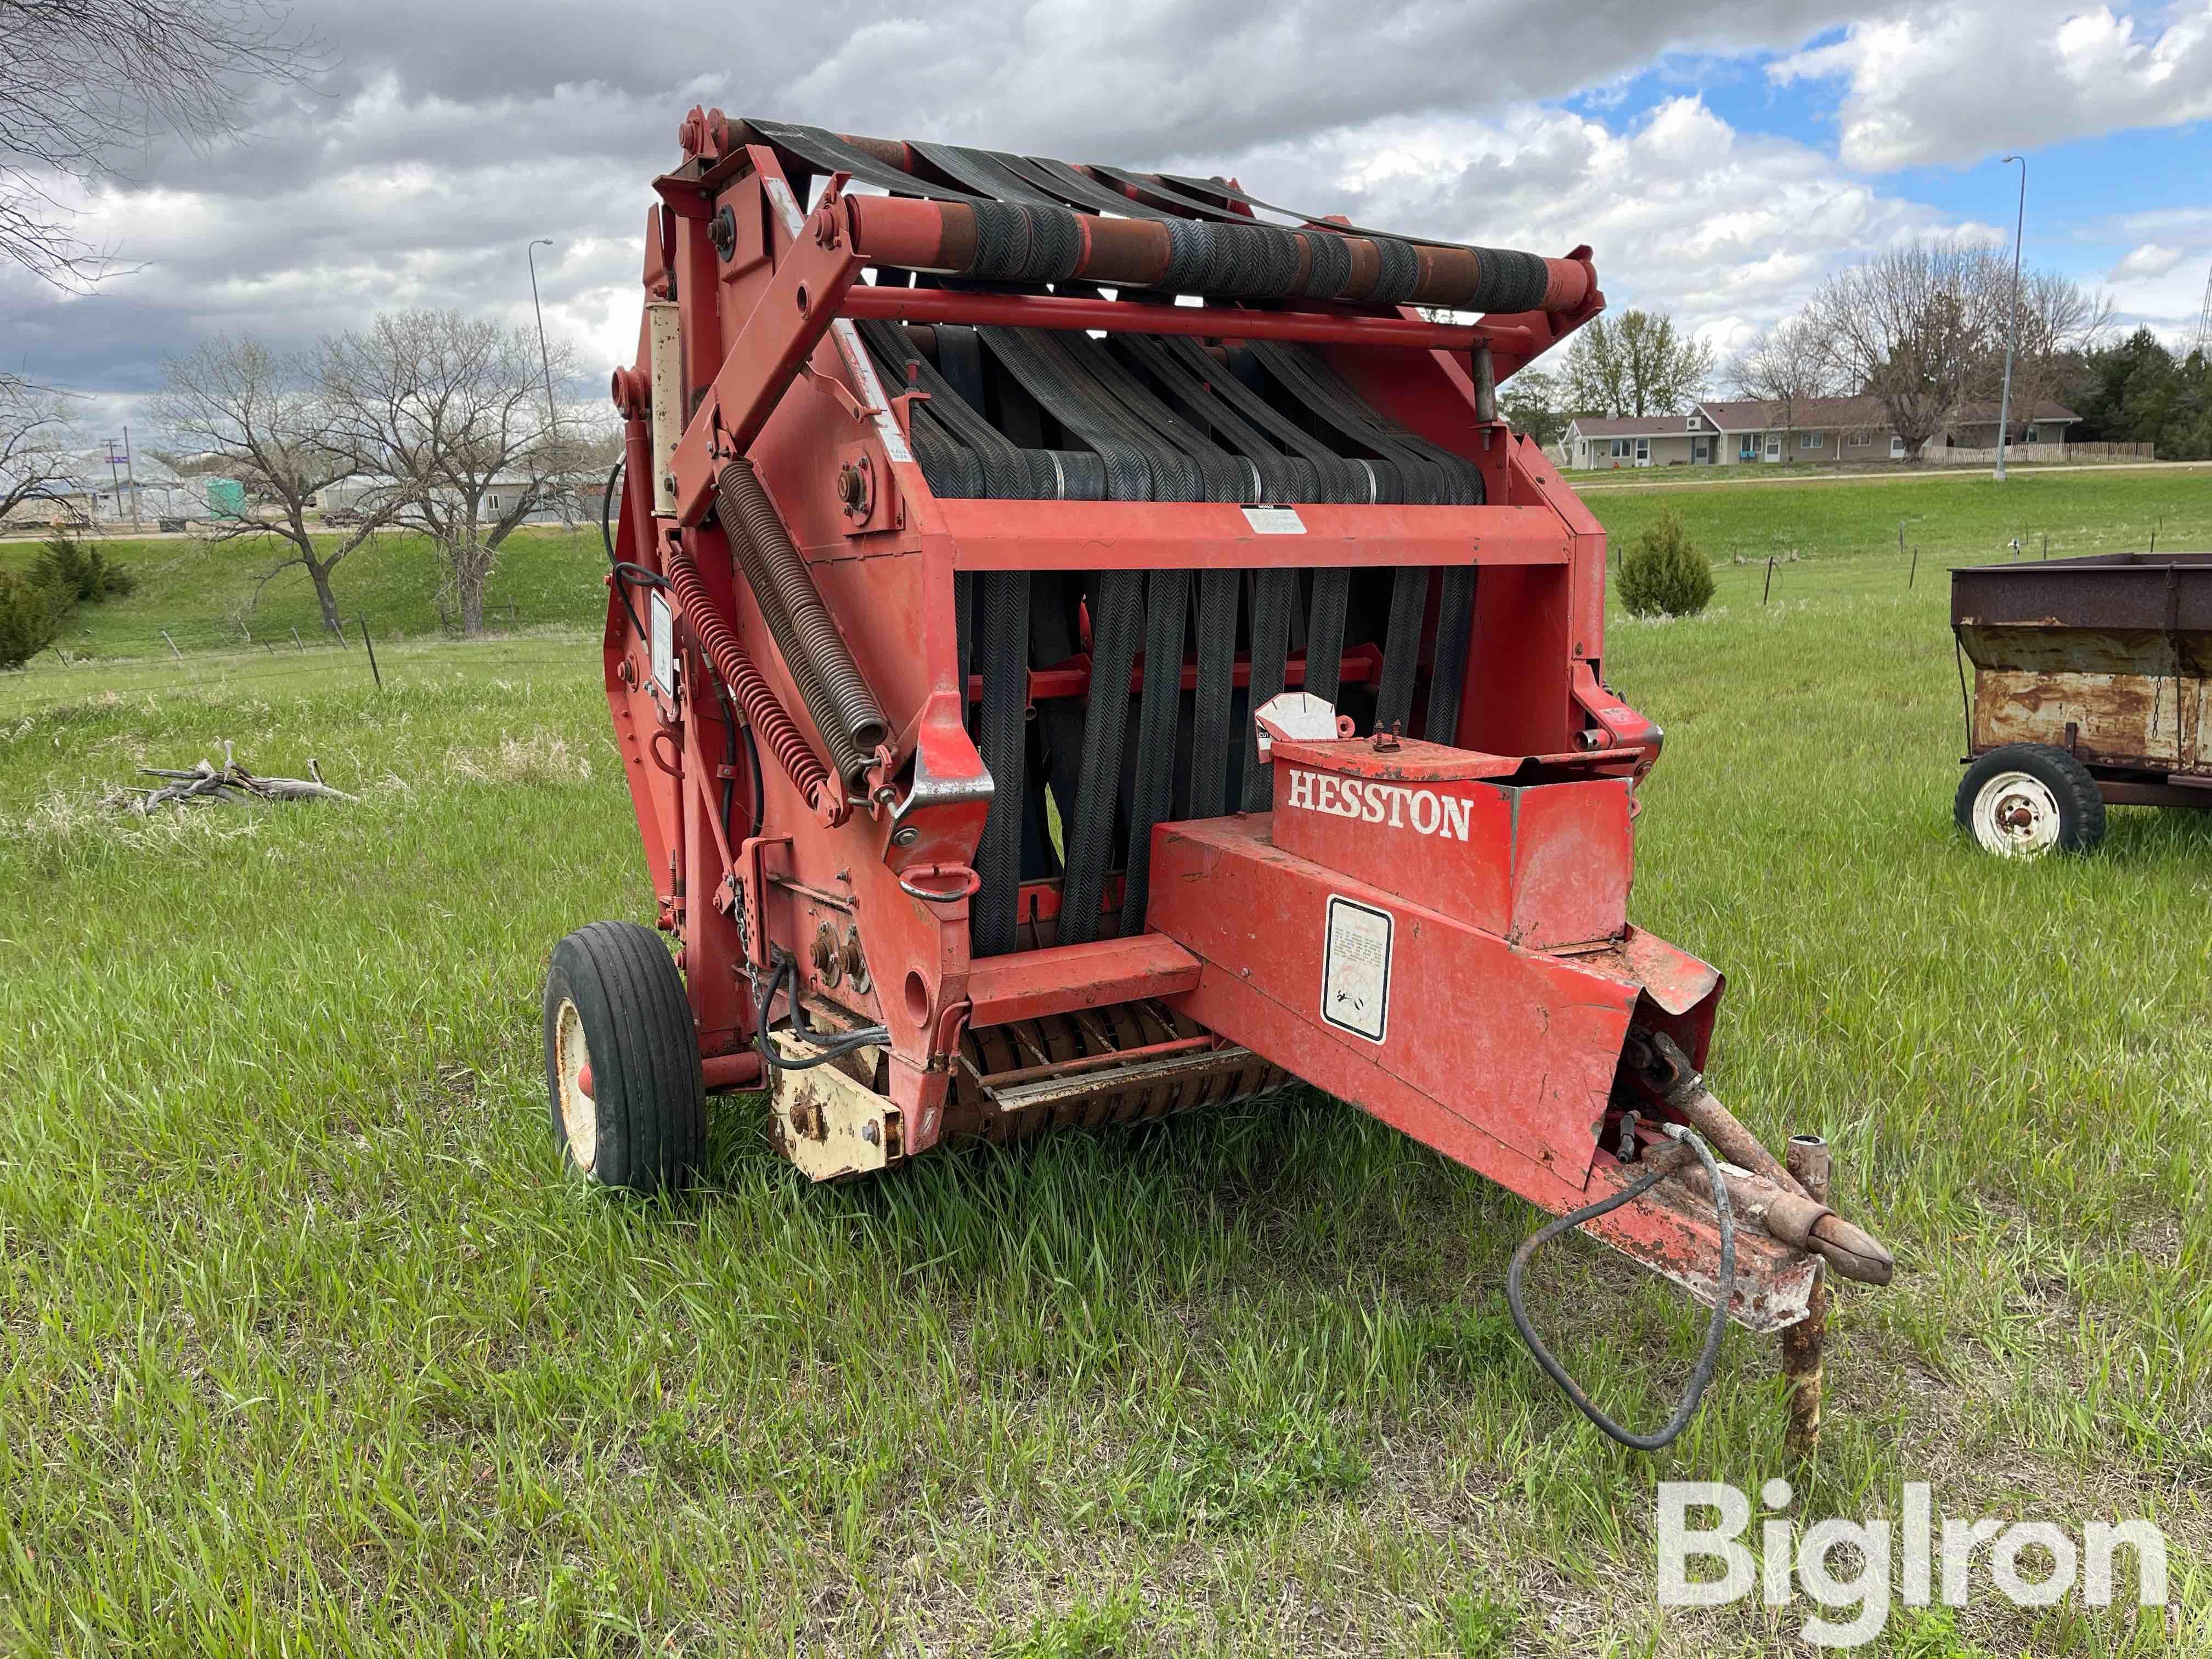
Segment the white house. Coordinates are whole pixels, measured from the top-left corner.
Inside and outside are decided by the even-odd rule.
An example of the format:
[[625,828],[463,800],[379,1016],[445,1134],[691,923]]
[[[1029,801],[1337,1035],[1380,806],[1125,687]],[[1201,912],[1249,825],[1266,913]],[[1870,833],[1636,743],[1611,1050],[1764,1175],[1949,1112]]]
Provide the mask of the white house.
[[[1570,467],[1598,468],[1793,462],[1861,463],[1908,459],[1905,441],[1892,430],[1879,398],[1861,396],[1798,399],[1792,402],[1708,399],[1686,414],[1619,419],[1578,418],[1570,423],[1563,444]],[[1923,446],[1923,459],[1941,460],[1947,449],[1989,450],[1996,443],[1997,410],[1994,404],[1971,404],[1963,408],[1945,431]],[[2032,413],[2014,412],[2011,444],[2063,447],[2078,413],[2045,399]]]

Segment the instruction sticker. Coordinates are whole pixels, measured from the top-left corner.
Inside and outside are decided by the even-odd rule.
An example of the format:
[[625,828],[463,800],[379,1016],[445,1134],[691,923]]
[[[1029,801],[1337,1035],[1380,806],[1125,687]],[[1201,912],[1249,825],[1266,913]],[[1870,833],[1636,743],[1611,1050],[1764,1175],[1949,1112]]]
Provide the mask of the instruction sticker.
[[1268,507],[1247,507],[1242,510],[1255,532],[1261,534],[1304,534],[1307,530],[1296,509],[1289,507],[1272,506]]
[[652,664],[652,678],[664,693],[672,697],[676,692],[672,607],[659,592],[652,595],[650,602],[650,644]]
[[1380,1044],[1385,1038],[1395,920],[1389,912],[1333,895],[1327,900],[1327,936],[1321,1009],[1325,1023]]

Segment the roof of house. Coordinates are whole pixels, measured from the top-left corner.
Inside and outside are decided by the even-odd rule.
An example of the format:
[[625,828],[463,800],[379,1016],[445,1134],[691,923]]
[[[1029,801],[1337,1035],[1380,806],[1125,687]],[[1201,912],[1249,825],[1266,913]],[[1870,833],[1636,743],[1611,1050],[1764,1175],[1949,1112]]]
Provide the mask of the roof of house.
[[[1789,426],[1792,430],[1830,428],[1887,429],[1890,422],[1880,398],[1863,395],[1841,398],[1808,398],[1788,404],[1772,400],[1707,400],[1698,406],[1720,430],[1729,433],[1765,431]],[[2062,422],[2081,419],[2076,412],[2046,398],[2032,413],[2019,410],[2014,418]],[[1996,403],[1964,404],[1951,424],[1995,424],[1999,414]]]
[[1680,434],[1687,431],[1687,415],[1680,413],[1662,416],[1615,418],[1578,416],[1570,422],[1570,428],[1582,437],[1600,438]]

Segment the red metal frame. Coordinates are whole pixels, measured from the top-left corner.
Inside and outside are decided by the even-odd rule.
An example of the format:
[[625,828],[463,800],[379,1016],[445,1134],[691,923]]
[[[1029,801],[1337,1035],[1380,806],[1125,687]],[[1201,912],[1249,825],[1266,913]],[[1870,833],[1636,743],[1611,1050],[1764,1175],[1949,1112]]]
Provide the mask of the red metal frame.
[[[646,243],[645,292],[680,307],[685,427],[671,458],[675,514],[654,518],[647,351],[617,378],[630,465],[621,509],[621,556],[656,572],[678,538],[703,574],[712,602],[819,754],[828,751],[709,512],[719,468],[748,453],[890,723],[899,805],[822,823],[773,761],[750,774],[693,631],[678,628],[678,687],[669,695],[629,613],[653,591],[633,584],[610,597],[605,682],[647,856],[715,1076],[749,1080],[750,975],[787,951],[811,1006],[888,1029],[886,1087],[912,1156],[939,1141],[953,1060],[963,1030],[1154,997],[1549,1208],[1570,1207],[1620,1179],[1605,1127],[1631,1023],[1668,1032],[1702,1063],[1723,983],[1717,973],[1626,925],[1632,787],[1657,756],[1659,732],[1602,684],[1604,533],[1535,447],[1480,411],[1476,349],[1503,378],[1602,307],[1592,279],[1576,308],[1451,325],[1329,307],[1227,310],[864,286],[852,218],[835,185],[805,213],[771,149],[720,149],[714,118],[687,123],[695,159],[664,180]],[[972,962],[963,883],[988,811],[989,778],[963,725],[952,597],[956,571],[1283,566],[1478,566],[1467,696],[1453,746],[1278,745],[1277,812],[1159,828],[1148,933]],[[907,392],[878,384],[848,320],[867,316],[1310,339],[1378,408],[1482,469],[1489,506],[1298,506],[1305,534],[1262,536],[1237,506],[938,499],[906,447]],[[1383,1042],[1349,1035],[1322,1020],[1318,991],[1332,896],[1395,918],[1401,1003]],[[1712,1215],[1669,1188],[1611,1215],[1599,1230],[1626,1252],[1711,1293]],[[1328,775],[1338,801],[1386,786],[1449,796],[1469,834],[1439,841],[1369,817],[1319,815],[1285,797],[1293,769]],[[1755,1239],[1741,1245],[1737,1316],[1771,1328],[1802,1312],[1811,1258]],[[861,938],[868,974],[825,975],[808,948],[823,926]],[[1084,657],[1031,676],[1036,698],[1087,692],[1090,665]],[[873,492],[858,514],[839,491],[842,469],[862,468]],[[1343,665],[1347,684],[1373,670],[1357,651]],[[745,831],[757,787],[762,823]]]

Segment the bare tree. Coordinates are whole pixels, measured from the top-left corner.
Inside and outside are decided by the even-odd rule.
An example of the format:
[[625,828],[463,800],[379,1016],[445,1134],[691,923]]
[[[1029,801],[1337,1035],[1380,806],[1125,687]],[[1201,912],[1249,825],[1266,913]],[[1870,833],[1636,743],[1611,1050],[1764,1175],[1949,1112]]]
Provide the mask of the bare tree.
[[364,490],[355,505],[359,515],[334,542],[319,547],[307,519],[312,505],[337,485],[365,477],[367,467],[313,359],[278,356],[257,339],[217,337],[184,356],[164,360],[165,386],[152,406],[171,447],[156,456],[181,475],[225,476],[238,481],[246,493],[246,512],[217,526],[216,539],[263,542],[273,538],[289,544],[285,556],[266,571],[254,587],[254,604],[267,582],[288,568],[305,568],[314,586],[326,630],[339,631],[340,617],[331,578],[337,566],[399,512],[400,496],[392,489]]
[[1965,403],[1986,394],[1992,345],[2001,363],[2003,332],[1983,252],[1953,240],[1918,240],[1831,276],[1816,294],[1807,313],[1836,375],[1878,399],[1910,457],[1918,459],[1923,446],[1954,423]]
[[[392,477],[399,521],[422,531],[439,549],[467,635],[483,631],[484,585],[509,534],[535,512],[574,502],[580,459],[549,421],[537,337],[529,331],[466,319],[454,310],[428,310],[380,315],[368,329],[325,342],[324,375],[357,465]],[[550,378],[564,381],[573,374],[573,351],[564,343],[552,349]]]
[[1835,374],[1818,331],[1808,318],[1785,319],[1761,336],[1731,362],[1726,372],[1729,384],[1738,397],[1781,406],[1780,428],[1786,431],[1794,428],[1798,410],[1811,400],[1832,395],[1837,387]]
[[318,67],[313,44],[288,26],[285,9],[267,0],[0,0],[0,258],[64,286],[83,286],[106,270],[106,255],[76,235],[70,195],[118,176],[118,159],[164,132],[202,149],[235,133],[251,85],[260,81],[296,82]]
[[74,459],[82,441],[71,424],[71,401],[67,395],[12,375],[0,374],[0,521],[26,503],[51,495],[56,486],[73,485]]
[[1576,412],[1619,417],[1684,412],[1698,399],[1713,372],[1714,356],[1709,344],[1679,331],[1670,315],[1632,308],[1613,321],[1600,315],[1578,330],[1564,369],[1570,404]]
[[[2060,390],[2110,324],[2113,308],[2109,295],[2084,289],[2078,283],[2054,272],[2027,270],[2020,277],[2018,337],[2012,379],[2011,424],[2016,433],[2034,423],[2039,405],[2057,399]],[[2005,329],[2009,325],[2013,301],[2011,264],[2002,250],[1990,250],[1984,257],[1981,280],[1990,291],[1990,303],[1996,317],[1991,362],[1984,376],[1993,386],[2002,382]],[[1978,393],[1985,401],[1998,395],[1992,390]]]

